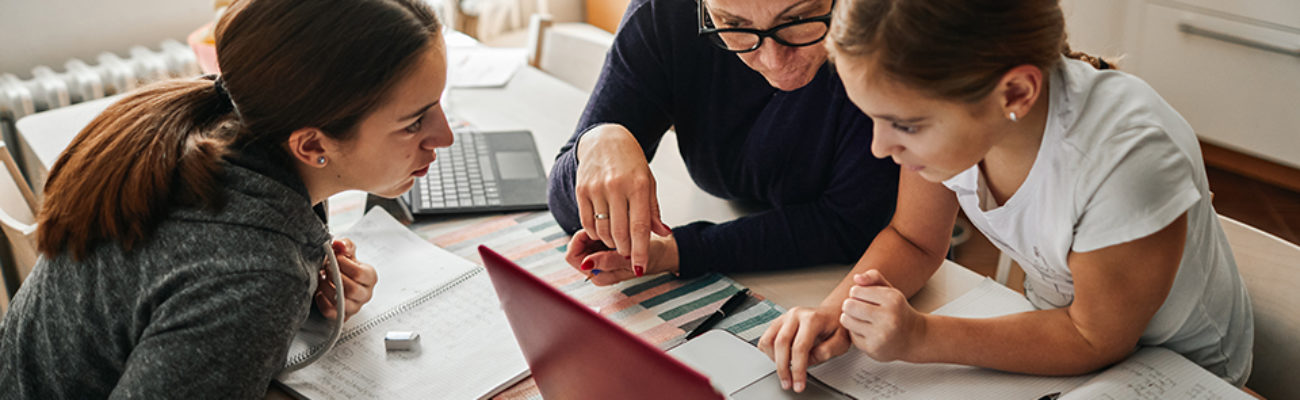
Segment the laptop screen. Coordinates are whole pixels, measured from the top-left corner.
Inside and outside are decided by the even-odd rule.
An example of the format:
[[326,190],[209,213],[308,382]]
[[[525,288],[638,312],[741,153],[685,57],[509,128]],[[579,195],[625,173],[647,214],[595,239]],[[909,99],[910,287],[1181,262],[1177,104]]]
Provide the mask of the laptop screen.
[[536,383],[545,399],[722,399],[706,377],[602,316],[485,246],[479,246],[479,251],[502,305],[510,325],[529,365]]

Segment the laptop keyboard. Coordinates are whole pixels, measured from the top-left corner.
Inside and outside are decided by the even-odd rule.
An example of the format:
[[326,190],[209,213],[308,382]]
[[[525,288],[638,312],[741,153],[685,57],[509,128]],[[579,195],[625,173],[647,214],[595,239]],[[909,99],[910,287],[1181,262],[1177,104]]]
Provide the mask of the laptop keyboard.
[[416,206],[422,209],[456,208],[494,206],[502,204],[500,193],[488,146],[477,130],[466,126],[454,128],[455,139],[451,147],[436,149],[437,157],[426,176],[417,178],[413,188]]

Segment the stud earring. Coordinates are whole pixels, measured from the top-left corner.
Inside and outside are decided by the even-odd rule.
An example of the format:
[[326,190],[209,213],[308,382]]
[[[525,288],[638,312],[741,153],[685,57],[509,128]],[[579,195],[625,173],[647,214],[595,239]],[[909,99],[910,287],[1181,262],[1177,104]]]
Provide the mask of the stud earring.
[[1009,114],[1009,118],[1012,122],[1016,122],[1018,121],[1018,117],[1016,113],[1014,112],[1010,112]]
[[326,163],[326,158],[323,156],[321,156],[317,159],[317,163],[321,165],[325,165]]

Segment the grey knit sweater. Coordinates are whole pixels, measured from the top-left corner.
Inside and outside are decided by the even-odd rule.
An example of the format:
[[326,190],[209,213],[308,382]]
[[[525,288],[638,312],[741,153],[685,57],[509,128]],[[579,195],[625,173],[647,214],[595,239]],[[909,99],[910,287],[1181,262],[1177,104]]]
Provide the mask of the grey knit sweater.
[[273,163],[256,160],[226,165],[223,175],[225,207],[216,213],[189,209],[174,210],[145,243],[128,253],[114,243],[98,245],[79,263],[66,256],[42,259],[22,286],[0,325],[0,398],[33,399],[76,398],[262,398],[273,375],[283,366],[291,338],[310,311],[316,271],[322,267],[328,235],[318,209],[314,211],[299,178]]

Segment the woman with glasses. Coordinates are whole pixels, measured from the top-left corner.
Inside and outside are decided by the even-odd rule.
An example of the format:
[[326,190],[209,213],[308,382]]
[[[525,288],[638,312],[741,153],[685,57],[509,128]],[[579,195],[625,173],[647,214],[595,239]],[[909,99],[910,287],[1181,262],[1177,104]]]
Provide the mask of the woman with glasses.
[[[869,156],[872,122],[847,99],[841,82],[827,62],[827,50],[821,45],[828,31],[833,0],[632,0],[592,95],[573,136],[561,150],[551,174],[550,209],[563,228],[573,234],[566,260],[601,286],[652,273],[671,272],[686,278],[712,272],[770,270],[855,261],[893,213],[898,175],[897,165]],[[765,205],[766,210],[724,223],[696,222],[670,229],[660,218],[655,180],[648,165],[668,127],[675,128],[680,153],[695,183],[707,192],[721,198]]]

